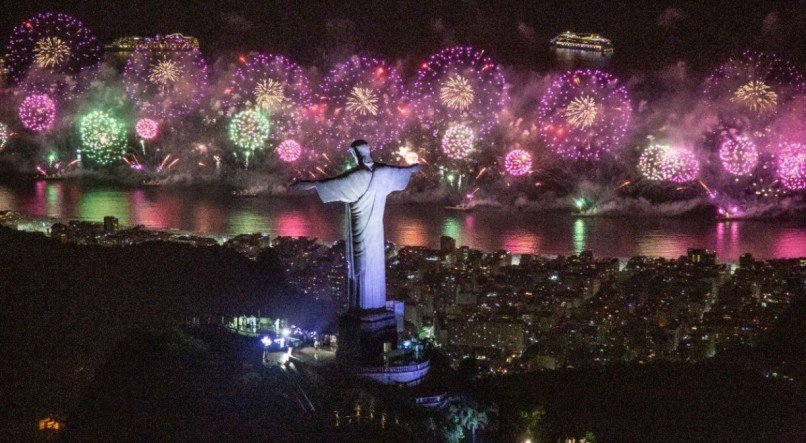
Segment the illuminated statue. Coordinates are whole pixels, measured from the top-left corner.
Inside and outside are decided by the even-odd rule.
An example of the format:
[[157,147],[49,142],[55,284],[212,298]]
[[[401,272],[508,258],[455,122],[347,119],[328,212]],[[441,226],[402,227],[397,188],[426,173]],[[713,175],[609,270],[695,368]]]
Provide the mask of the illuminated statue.
[[297,190],[316,190],[321,200],[325,203],[340,201],[346,203],[345,239],[346,247],[345,256],[347,261],[349,310],[385,308],[386,300],[385,269],[385,248],[383,224],[384,211],[387,195],[393,192],[405,189],[412,174],[421,170],[418,164],[405,167],[401,167],[375,163],[371,157],[369,144],[363,140],[357,140],[351,144],[351,151],[359,165],[338,176],[316,181],[301,181],[295,184]]

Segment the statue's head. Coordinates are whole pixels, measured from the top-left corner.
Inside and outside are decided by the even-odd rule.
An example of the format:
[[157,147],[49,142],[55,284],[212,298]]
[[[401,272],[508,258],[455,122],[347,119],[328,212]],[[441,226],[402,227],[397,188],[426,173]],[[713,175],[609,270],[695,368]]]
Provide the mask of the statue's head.
[[369,144],[364,140],[360,139],[353,142],[350,146],[350,151],[353,155],[359,165],[371,169],[374,162],[371,156],[371,150]]

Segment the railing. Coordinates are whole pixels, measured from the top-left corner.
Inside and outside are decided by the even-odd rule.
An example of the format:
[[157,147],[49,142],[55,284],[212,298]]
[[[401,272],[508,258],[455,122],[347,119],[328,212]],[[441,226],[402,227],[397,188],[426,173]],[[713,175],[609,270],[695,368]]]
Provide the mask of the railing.
[[375,372],[382,373],[393,373],[412,372],[422,370],[428,368],[430,363],[429,360],[421,363],[401,366],[387,366],[365,367],[359,367],[355,368],[355,372],[360,373],[371,373]]

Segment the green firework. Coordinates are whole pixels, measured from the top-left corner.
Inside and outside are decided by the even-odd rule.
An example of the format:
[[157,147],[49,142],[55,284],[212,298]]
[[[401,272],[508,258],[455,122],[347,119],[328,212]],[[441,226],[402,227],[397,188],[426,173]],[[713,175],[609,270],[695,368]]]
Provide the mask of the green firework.
[[261,111],[254,109],[249,109],[237,113],[232,119],[229,125],[229,136],[232,142],[239,148],[249,153],[264,148],[270,133],[270,125],[269,118]]
[[126,145],[126,132],[122,123],[105,111],[96,110],[86,115],[80,119],[79,130],[83,151],[83,159],[90,164],[96,166],[107,166],[120,160],[124,156]]

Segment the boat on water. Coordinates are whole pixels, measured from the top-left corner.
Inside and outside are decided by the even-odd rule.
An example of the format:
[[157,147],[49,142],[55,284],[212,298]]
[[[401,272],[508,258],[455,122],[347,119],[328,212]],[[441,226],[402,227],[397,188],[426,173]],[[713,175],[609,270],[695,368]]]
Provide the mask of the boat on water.
[[468,203],[463,202],[459,204],[451,206],[446,206],[443,208],[447,210],[458,211],[462,211],[467,212],[473,210],[473,206]]
[[242,197],[254,197],[258,196],[259,191],[255,189],[249,188],[247,189],[241,189],[233,190],[232,193],[233,196]]
[[604,53],[612,53],[614,49],[612,41],[598,34],[588,33],[580,33],[569,31],[565,31],[550,40],[552,48],[575,49],[585,51],[590,51]]

